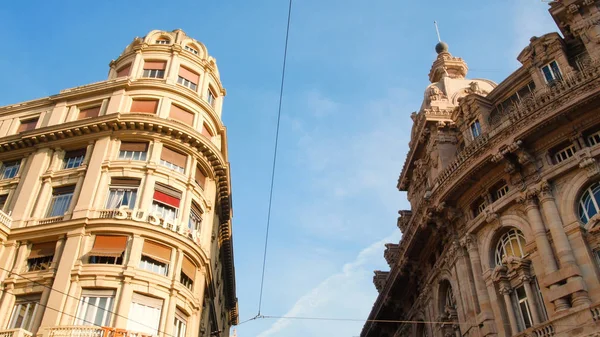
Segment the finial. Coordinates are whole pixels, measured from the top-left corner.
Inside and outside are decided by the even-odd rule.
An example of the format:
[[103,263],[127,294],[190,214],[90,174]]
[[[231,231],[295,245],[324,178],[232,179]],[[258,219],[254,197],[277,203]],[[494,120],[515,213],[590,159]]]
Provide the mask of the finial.
[[434,24],[436,31],[438,39],[438,43],[435,47],[436,52],[439,54],[443,53],[444,52],[448,52],[448,45],[445,43],[441,41],[441,39],[438,26],[437,23],[437,21],[434,21]]

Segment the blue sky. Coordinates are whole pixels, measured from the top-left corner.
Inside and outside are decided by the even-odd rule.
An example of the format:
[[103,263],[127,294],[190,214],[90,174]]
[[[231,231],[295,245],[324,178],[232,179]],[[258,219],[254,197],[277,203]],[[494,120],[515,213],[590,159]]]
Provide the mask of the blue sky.
[[[295,0],[291,27],[287,76],[282,113],[279,149],[262,315],[366,318],[377,295],[372,282],[373,269],[387,269],[382,255],[385,242],[399,241],[400,234],[396,226],[397,210],[409,208],[405,195],[394,188],[407,151],[411,124],[410,113],[419,109],[437,41],[432,20],[436,20],[452,54],[464,58],[470,67],[469,78],[488,78],[498,82],[517,68],[516,55],[526,46],[530,37],[556,30],[544,3],[538,0],[447,1],[337,0]],[[0,106],[58,93],[61,89],[105,80],[109,64],[135,36],[143,36],[152,29],[171,30],[180,28],[207,45],[210,54],[216,57],[226,91],[223,118],[228,130],[233,189],[235,262],[241,321],[256,315],[258,298],[281,65],[288,2],[283,0],[241,1],[68,1],[4,1],[0,6],[0,28],[4,32],[0,84]],[[237,326],[238,337],[358,336],[363,323],[264,319]]]

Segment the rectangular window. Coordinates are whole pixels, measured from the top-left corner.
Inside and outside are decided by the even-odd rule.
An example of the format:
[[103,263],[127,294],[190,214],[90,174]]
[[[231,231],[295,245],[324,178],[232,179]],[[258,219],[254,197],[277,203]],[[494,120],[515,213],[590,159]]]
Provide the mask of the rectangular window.
[[184,256],[182,263],[182,267],[180,277],[180,282],[187,288],[191,290],[193,289],[193,284],[195,277],[196,271],[196,267],[194,263],[186,256]]
[[158,105],[158,100],[152,99],[145,99],[147,100],[139,99],[133,99],[131,107],[129,112],[156,114],[157,109]]
[[123,257],[127,244],[127,236],[118,236],[96,235],[93,247],[89,253],[89,264],[113,264],[120,265],[123,261]]
[[127,330],[139,332],[154,336],[158,336],[158,329],[160,324],[161,310],[163,304],[163,300],[136,293],[134,293],[130,307],[127,323]]
[[144,64],[143,70],[143,74],[142,76],[146,78],[164,78],[166,66],[166,62],[164,61],[145,61]]
[[203,189],[204,189],[205,184],[206,180],[206,176],[203,172],[201,168],[198,165],[196,168],[194,179],[197,184]]
[[0,195],[0,210],[4,211],[8,196],[8,194],[4,194]]
[[524,330],[532,326],[532,321],[531,306],[525,292],[524,286],[521,286],[515,289],[515,297],[517,301],[519,317],[522,328],[521,330]]
[[600,143],[600,131],[599,131],[592,134],[587,137],[588,146],[594,146]]
[[203,135],[209,139],[211,139],[213,136],[212,131],[211,133],[210,129],[206,123],[203,123],[202,134]]
[[48,217],[63,216],[69,209],[73,195],[75,186],[66,186],[55,188],[53,188],[52,196],[48,210],[46,216]]
[[503,197],[508,193],[509,189],[508,185],[504,184],[495,191],[495,200],[497,200]]
[[198,50],[195,49],[187,45],[183,48],[186,50],[191,52],[196,55],[200,54],[199,53]]
[[118,209],[123,206],[127,206],[127,208],[131,209],[135,208],[135,205],[137,197],[137,193],[140,182],[141,181],[136,179],[118,178],[113,178],[111,181],[111,185],[109,189],[109,195],[107,200],[106,209]]
[[80,120],[88,118],[98,117],[100,112],[101,107],[100,106],[96,106],[96,107],[81,109],[78,114],[77,120]]
[[195,231],[199,231],[201,227],[202,217],[202,212],[195,202],[192,202],[192,206],[190,209],[190,214],[188,222],[188,228],[191,232]]
[[472,208],[474,216],[475,217],[476,217],[484,211],[487,206],[487,204],[484,198],[483,197],[479,197],[472,205]]
[[8,328],[11,329],[16,329],[20,328],[31,332],[33,321],[35,317],[38,310],[42,310],[39,305],[40,299],[40,295],[33,295],[28,296],[17,296]]
[[215,94],[213,94],[212,90],[209,88],[207,91],[207,101],[213,108],[215,105],[215,103],[216,99]]
[[169,148],[163,146],[160,161],[161,165],[165,166],[178,172],[184,173],[185,169],[184,169],[186,164],[187,156]]
[[181,192],[163,185],[156,184],[153,199],[152,211],[158,213],[160,217],[167,221],[174,221],[177,217],[178,213],[178,209],[180,205],[181,196]]
[[186,335],[187,316],[182,313],[181,311],[177,310],[176,313],[174,320],[174,324],[173,337],[185,337]]
[[15,161],[3,162],[0,174],[1,174],[1,179],[10,179],[14,178],[17,174],[19,170],[21,161],[19,160]]
[[67,151],[63,160],[63,168],[66,169],[76,168],[82,165],[85,157],[86,151],[86,149],[79,149],[81,150]]
[[75,325],[110,326],[115,293],[113,290],[88,290],[84,289],[80,300]]
[[146,161],[147,157],[148,143],[123,142],[120,144],[119,159],[138,160],[142,161]]
[[556,152],[553,157],[555,161],[555,165],[569,158],[573,157],[576,151],[575,145],[570,145]]
[[199,82],[199,74],[186,68],[181,66],[179,70],[179,74],[177,82],[178,83],[193,90],[197,90],[197,85]]
[[194,119],[194,114],[185,109],[182,108],[176,105],[172,104],[171,107],[170,114],[169,112],[169,117],[182,122],[192,127]]
[[553,61],[544,66],[543,66],[541,70],[547,83],[551,83],[554,81],[563,79],[558,65],[556,61],[554,59]]
[[36,243],[32,244],[31,250],[27,260],[27,271],[36,271],[47,270],[50,268],[55,252],[56,242],[46,242],[44,243]]
[[33,130],[35,129],[38,122],[38,118],[34,118],[36,119],[22,120],[21,119],[20,123],[17,133]]
[[470,124],[470,128],[472,137],[474,139],[481,135],[481,128],[480,124],[478,120],[475,120],[474,122]]
[[162,275],[167,276],[168,272],[168,268],[170,260],[171,254],[171,248],[165,246],[156,242],[145,240],[142,251],[142,255],[140,263],[139,268],[143,269]]
[[118,78],[125,77],[130,75],[131,65],[131,63],[130,63],[126,65],[117,70],[117,74],[116,77]]

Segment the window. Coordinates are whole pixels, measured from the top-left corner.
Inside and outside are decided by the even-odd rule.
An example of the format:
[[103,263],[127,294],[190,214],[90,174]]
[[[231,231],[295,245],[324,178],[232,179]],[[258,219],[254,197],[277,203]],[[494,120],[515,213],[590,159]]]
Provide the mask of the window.
[[504,184],[499,187],[496,189],[495,190],[494,195],[495,201],[500,199],[506,195],[508,193],[509,189],[508,185],[504,183]]
[[472,137],[474,139],[481,135],[481,128],[480,124],[478,120],[475,120],[474,122],[470,124],[470,128]]
[[502,236],[498,242],[496,247],[495,260],[496,265],[503,265],[505,257],[512,256],[516,257],[521,258],[525,256],[525,251],[524,249],[526,242],[522,232],[514,228],[513,228]]
[[514,294],[518,309],[517,311],[519,318],[521,330],[524,330],[532,326],[533,322],[531,310],[531,305],[526,295],[525,289],[523,284],[515,289]]
[[210,105],[214,107],[215,105],[216,97],[212,90],[209,88],[207,91],[207,101]]
[[542,73],[544,76],[546,83],[551,83],[557,80],[561,80],[562,76],[559,68],[557,63],[554,59],[553,61],[549,63],[541,68]]
[[106,209],[118,209],[123,206],[127,206],[128,209],[134,209],[136,201],[138,188],[141,181],[137,179],[123,178],[111,178],[111,185],[109,188],[109,194],[106,206]]
[[169,112],[169,117],[182,122],[190,126],[194,125],[193,124],[194,118],[194,113],[190,112],[187,110],[176,105],[172,104],[171,107],[170,114]]
[[584,224],[588,223],[591,218],[597,214],[600,208],[599,206],[600,198],[600,183],[596,182],[589,187],[585,190],[580,198],[579,203],[579,213],[580,219]]
[[38,271],[47,270],[50,268],[55,252],[56,242],[46,242],[44,243],[36,243],[32,245],[30,253],[27,260],[27,271]]
[[154,336],[158,336],[158,331],[161,315],[161,309],[163,304],[163,300],[136,293],[134,293],[127,322],[127,330],[141,332]]
[[98,117],[100,112],[101,106],[95,106],[97,107],[93,107],[82,109],[80,110],[78,114],[77,120],[80,120],[88,118]]
[[187,316],[177,309],[174,320],[174,324],[173,337],[185,337],[186,333],[186,330]]
[[122,142],[120,146],[119,159],[137,160],[144,161],[147,159],[147,155],[148,143]]
[[203,135],[209,139],[210,139],[214,136],[213,135],[209,128],[207,123],[203,123],[202,134]]
[[192,205],[190,209],[190,214],[188,222],[188,228],[190,231],[191,234],[195,231],[199,231],[201,226],[202,218],[202,212],[198,206],[195,202],[192,202]]
[[195,72],[184,67],[180,67],[179,72],[179,74],[177,82],[178,83],[193,90],[197,90],[197,85],[199,82],[199,76],[200,75]]
[[35,129],[38,122],[38,118],[34,118],[36,119],[22,120],[21,119],[20,123],[17,133],[33,130]]
[[566,147],[559,150],[555,153],[553,157],[555,162],[555,164],[557,164],[569,158],[573,157],[576,151],[575,145],[571,144]]
[[53,190],[52,196],[46,217],[63,216],[69,209],[73,195],[75,186],[67,186],[55,188]]
[[160,217],[167,221],[173,222],[177,217],[178,213],[178,209],[180,205],[181,196],[181,192],[164,185],[160,184],[156,184],[153,199],[152,211],[158,213]]
[[11,329],[16,329],[20,328],[31,332],[32,325],[37,312],[40,308],[39,301],[40,303],[40,295],[32,295],[28,296],[17,296],[8,328]]
[[178,172],[184,173],[187,159],[187,156],[169,148],[164,146],[161,153],[160,164]]
[[187,289],[193,290],[193,285],[195,277],[196,271],[196,265],[186,256],[183,257],[181,272],[180,275],[180,281]]
[[171,254],[171,248],[165,246],[156,242],[152,241],[145,240],[142,251],[142,255],[140,263],[139,268],[143,269],[162,275],[167,276],[168,272],[168,268],[170,260]]
[[166,61],[144,61],[144,64],[142,77],[149,78],[164,78],[166,66]]
[[599,131],[592,134],[587,137],[588,146],[594,146],[600,143],[600,131]]
[[473,212],[475,217],[476,217],[484,211],[487,206],[487,203],[483,197],[479,197],[473,204]]
[[118,69],[117,72],[116,76],[117,78],[129,76],[130,74],[131,67],[131,63],[128,64]]
[[156,114],[157,109],[158,105],[158,100],[152,99],[133,99],[131,107],[129,112]]
[[123,261],[123,255],[127,245],[127,236],[118,236],[96,235],[93,247],[89,253],[89,264],[107,264],[120,265]]
[[85,157],[86,151],[86,149],[79,149],[81,150],[67,151],[63,160],[63,168],[66,169],[76,168],[82,165]]
[[0,195],[0,210],[4,211],[8,196],[8,194],[4,194]]
[[204,189],[205,184],[206,180],[206,176],[203,172],[201,168],[198,165],[196,168],[194,179],[197,184],[203,189]]
[[108,290],[84,289],[79,303],[75,325],[110,326],[115,292],[112,290]]
[[200,54],[199,53],[198,50],[188,45],[187,45],[183,48],[186,50],[196,55]]
[[166,38],[160,38],[156,40],[156,44],[160,44],[167,45],[170,43],[170,40]]
[[15,161],[3,162],[1,170],[1,179],[10,179],[14,178],[17,174],[18,173],[21,161],[19,160]]

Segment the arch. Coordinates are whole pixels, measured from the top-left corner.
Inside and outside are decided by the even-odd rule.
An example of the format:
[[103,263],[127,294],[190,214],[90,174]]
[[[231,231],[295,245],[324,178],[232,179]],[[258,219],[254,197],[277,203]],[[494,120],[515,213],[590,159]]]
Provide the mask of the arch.
[[522,232],[526,243],[532,242],[534,238],[529,222],[521,216],[514,214],[508,214],[500,217],[495,228],[492,229],[479,239],[483,241],[480,247],[480,254],[482,258],[482,266],[484,270],[495,269],[495,251],[496,245],[501,236],[512,228],[515,228]]
[[495,266],[499,266],[503,264],[505,257],[510,256],[514,256],[519,258],[523,258],[526,254],[525,247],[526,242],[524,236],[521,231],[515,228],[512,228],[502,234],[497,241],[496,246],[494,253],[494,258]]
[[557,206],[565,224],[570,224],[574,222],[581,222],[579,215],[579,203],[580,199],[587,188],[596,182],[600,182],[597,175],[592,177],[589,176],[587,170],[579,170],[573,177],[569,178],[569,183],[562,186],[563,190],[556,199]]

